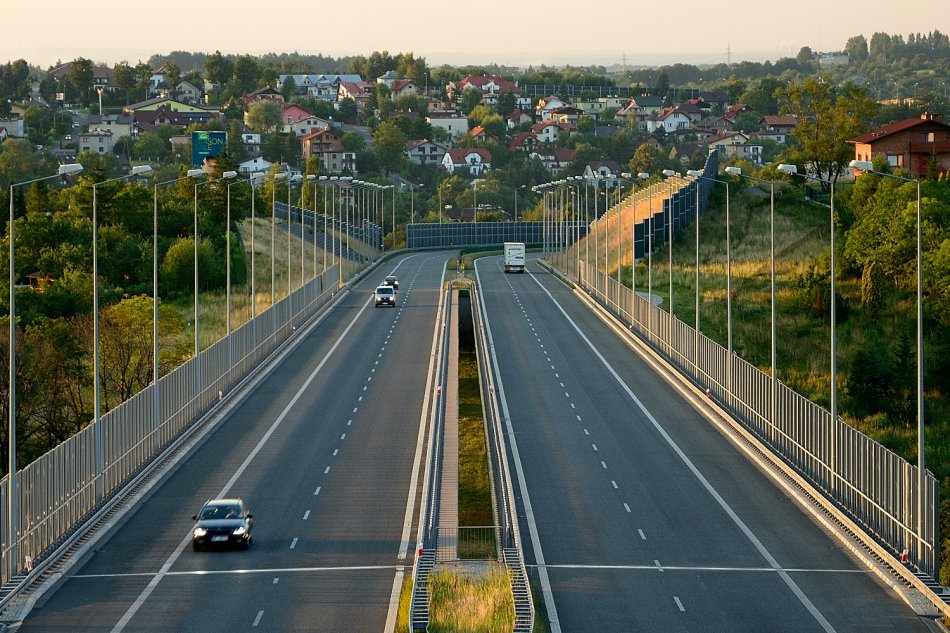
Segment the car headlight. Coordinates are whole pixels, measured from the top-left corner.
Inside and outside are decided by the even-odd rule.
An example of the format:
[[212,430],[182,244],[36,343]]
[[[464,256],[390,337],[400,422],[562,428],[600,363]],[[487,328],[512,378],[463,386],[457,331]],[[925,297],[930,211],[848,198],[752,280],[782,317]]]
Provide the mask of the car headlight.
[[208,531],[204,528],[199,527],[194,529],[193,535],[196,537],[202,537],[206,535]]
[[232,535],[236,536],[240,536],[244,535],[247,531],[246,527],[242,526],[235,528],[232,533]]

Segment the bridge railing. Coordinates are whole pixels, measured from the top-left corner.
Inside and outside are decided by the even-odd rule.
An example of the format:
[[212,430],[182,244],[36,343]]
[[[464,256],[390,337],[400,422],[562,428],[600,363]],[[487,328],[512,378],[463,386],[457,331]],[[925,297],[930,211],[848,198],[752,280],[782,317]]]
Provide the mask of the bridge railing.
[[[101,457],[97,457],[96,430],[92,424],[16,473],[16,520],[13,536],[7,532],[7,511],[10,493],[8,475],[0,481],[0,506],[3,510],[2,549],[2,585],[26,575],[32,565],[41,561],[79,524],[180,434],[256,368],[326,303],[338,289],[341,275],[336,263],[221,339],[113,409],[101,416]],[[0,601],[13,592],[14,587],[0,595]]]

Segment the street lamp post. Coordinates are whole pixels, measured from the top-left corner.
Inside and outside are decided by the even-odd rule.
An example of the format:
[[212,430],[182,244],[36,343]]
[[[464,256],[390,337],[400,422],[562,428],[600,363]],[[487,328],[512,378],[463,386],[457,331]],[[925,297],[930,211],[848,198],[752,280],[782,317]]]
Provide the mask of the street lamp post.
[[277,172],[272,175],[272,203],[271,208],[272,212],[271,223],[271,304],[273,306],[276,302],[276,268],[275,253],[276,231],[276,181],[287,177],[288,172]]
[[96,500],[102,500],[104,492],[104,460],[102,440],[101,419],[100,353],[99,330],[98,266],[97,227],[97,191],[99,186],[110,183],[128,179],[151,171],[151,166],[147,165],[134,166],[129,174],[119,177],[106,180],[93,184],[92,225],[93,285],[93,333],[94,355],[94,419],[96,463]]
[[156,450],[160,444],[160,437],[158,431],[160,424],[159,371],[159,299],[158,290],[159,286],[158,273],[158,187],[177,182],[185,179],[198,177],[205,174],[204,169],[193,169],[187,171],[185,176],[153,184],[153,299],[153,417],[154,432],[153,445]]
[[15,223],[14,192],[16,187],[28,185],[82,172],[83,166],[78,163],[59,165],[56,174],[9,185],[9,212],[8,227],[9,249],[9,323],[8,422],[8,462],[7,519],[6,523],[8,555],[6,557],[7,564],[4,571],[7,578],[12,577],[17,570],[18,549],[17,527],[18,523],[17,510],[16,475],[17,471],[16,448],[16,395],[15,347],[16,337],[15,296]]
[[198,220],[198,187],[223,180],[231,179],[238,174],[234,171],[225,171],[219,179],[210,179],[194,185],[194,262],[194,348],[196,397],[200,403],[201,385],[200,342],[200,311],[199,288],[199,243]]
[[766,180],[743,174],[740,167],[730,166],[725,168],[725,173],[770,185],[770,292],[771,348],[770,352],[771,360],[770,401],[770,439],[774,442],[776,429],[777,405],[777,341],[776,288],[775,253],[775,190],[774,181]]
[[849,165],[852,169],[915,184],[916,188],[916,310],[917,348],[917,454],[918,464],[917,525],[918,557],[922,551],[923,533],[923,500],[925,485],[924,405],[923,362],[923,340],[922,269],[922,233],[921,210],[921,181],[874,170],[872,162],[852,160]]
[[833,180],[829,180],[806,173],[799,173],[795,164],[778,164],[778,170],[784,173],[801,176],[805,178],[828,184],[830,188],[830,246],[831,250],[830,261],[830,331],[831,342],[830,365],[830,403],[832,426],[831,451],[835,465],[837,461],[835,438],[833,429],[837,421],[837,383],[836,360],[837,353],[836,322],[836,268],[835,259],[836,255],[834,197],[835,199],[835,184]]
[[649,173],[643,172],[638,172],[635,176],[633,173],[623,172],[620,177],[631,182],[631,190],[630,194],[631,204],[631,266],[631,289],[632,303],[630,312],[631,324],[633,324],[637,301],[635,277],[636,265],[636,254],[635,243],[637,219],[636,214],[636,184],[638,180],[646,180],[650,177]]
[[[669,223],[668,231],[669,237],[668,254],[669,266],[669,311],[671,328],[674,314],[673,293],[673,252],[672,254],[674,235],[674,212],[672,186],[670,188],[668,221]],[[670,178],[679,174],[672,170],[663,170],[662,172],[665,177]]]

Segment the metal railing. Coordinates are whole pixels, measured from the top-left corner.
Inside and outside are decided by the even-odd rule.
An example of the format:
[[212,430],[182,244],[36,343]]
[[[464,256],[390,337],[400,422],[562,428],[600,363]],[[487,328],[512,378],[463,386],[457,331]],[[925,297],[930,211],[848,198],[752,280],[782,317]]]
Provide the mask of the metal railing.
[[[6,585],[13,577],[25,577],[32,563],[41,561],[69,531],[79,524],[167,445],[264,361],[336,293],[340,276],[338,265],[333,265],[215,343],[142,390],[101,417],[102,457],[103,471],[97,472],[95,429],[91,424],[46,454],[18,471],[16,481],[18,524],[13,538],[2,530],[2,584]],[[9,478],[5,476],[0,482],[0,507],[7,508]],[[100,476],[103,484],[101,498],[95,492]],[[154,398],[158,398],[159,417],[155,420]]]
[[[604,261],[588,262],[582,249],[562,249],[553,254],[549,262],[676,367],[683,374],[733,414],[738,421],[772,451],[774,455],[817,490],[821,496],[896,558],[905,552],[910,565],[934,579],[939,571],[939,482],[928,470],[923,491],[918,488],[917,467],[838,418],[833,420],[829,412],[726,349],[633,290],[601,270]],[[662,221],[657,215],[655,221],[666,227],[673,204],[664,204]],[[918,496],[923,496],[922,532],[918,534]],[[700,209],[686,215],[695,217],[706,203],[703,195]],[[664,243],[663,234],[657,231],[655,244]]]

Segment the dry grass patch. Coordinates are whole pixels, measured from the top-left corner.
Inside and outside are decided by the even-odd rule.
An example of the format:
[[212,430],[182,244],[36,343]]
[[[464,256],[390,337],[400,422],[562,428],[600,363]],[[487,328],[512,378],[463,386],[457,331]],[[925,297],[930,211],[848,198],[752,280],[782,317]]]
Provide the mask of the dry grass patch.
[[431,574],[429,582],[430,602],[430,633],[509,633],[514,625],[514,605],[509,578],[505,568],[493,564],[484,575],[472,576],[450,569],[440,569]]

